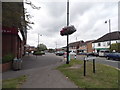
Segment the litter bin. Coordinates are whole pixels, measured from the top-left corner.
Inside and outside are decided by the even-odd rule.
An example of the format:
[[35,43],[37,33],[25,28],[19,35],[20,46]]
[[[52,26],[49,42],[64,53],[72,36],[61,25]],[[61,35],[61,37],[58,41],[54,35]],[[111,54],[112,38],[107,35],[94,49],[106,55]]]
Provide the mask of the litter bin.
[[22,60],[20,59],[14,58],[13,63],[13,70],[18,71],[16,70],[20,70],[22,65],[20,64],[22,64]]

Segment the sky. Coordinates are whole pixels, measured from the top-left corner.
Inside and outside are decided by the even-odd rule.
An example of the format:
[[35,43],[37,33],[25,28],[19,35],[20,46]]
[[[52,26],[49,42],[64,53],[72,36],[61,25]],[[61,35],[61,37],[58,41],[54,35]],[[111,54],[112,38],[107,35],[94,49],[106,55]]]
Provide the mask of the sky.
[[[108,0],[107,2],[98,0],[100,1],[95,0],[91,2],[86,2],[78,0],[69,0],[69,10],[70,16],[69,21],[69,25],[74,25],[77,31],[69,36],[69,43],[78,41],[82,40],[84,41],[91,40],[95,40],[99,38],[109,32],[109,23],[105,23],[106,19],[108,22],[110,18],[111,24],[111,32],[116,31],[118,31],[118,2],[113,0],[114,1],[110,1]],[[61,36],[60,34],[60,30],[68,24],[66,24],[67,20],[67,0],[57,1],[53,0],[32,0],[32,3],[35,5],[42,8],[39,9],[41,10],[36,10],[31,8],[30,6],[25,4],[25,7],[31,16],[34,16],[30,19],[36,24],[30,26],[34,29],[28,30],[27,37],[27,44],[31,46],[37,46],[38,44],[38,32],[39,34],[39,43],[45,44],[47,47],[48,48],[60,48],[66,46],[67,42],[67,37],[65,36]]]

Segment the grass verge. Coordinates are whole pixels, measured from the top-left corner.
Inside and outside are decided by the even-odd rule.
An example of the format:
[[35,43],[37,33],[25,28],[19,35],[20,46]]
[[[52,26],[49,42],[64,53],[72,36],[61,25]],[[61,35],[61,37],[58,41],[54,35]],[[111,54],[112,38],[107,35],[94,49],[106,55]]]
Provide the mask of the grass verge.
[[20,88],[20,85],[28,78],[24,75],[22,76],[21,76],[17,78],[5,80],[2,81],[2,86],[3,90],[5,88]]
[[[69,64],[67,65],[68,64],[64,64],[56,68],[59,70],[67,77],[77,85],[78,87],[83,88],[118,88],[119,84],[118,86],[118,73],[120,73],[120,71],[112,67],[104,65],[105,64],[100,64],[96,63],[96,73],[94,74],[92,70],[93,66],[92,68],[92,62],[88,61],[87,60],[86,67],[86,76],[83,75],[84,66],[83,61],[79,60],[71,60]],[[80,65],[80,67],[76,68],[70,68],[73,67],[76,65],[76,66]]]

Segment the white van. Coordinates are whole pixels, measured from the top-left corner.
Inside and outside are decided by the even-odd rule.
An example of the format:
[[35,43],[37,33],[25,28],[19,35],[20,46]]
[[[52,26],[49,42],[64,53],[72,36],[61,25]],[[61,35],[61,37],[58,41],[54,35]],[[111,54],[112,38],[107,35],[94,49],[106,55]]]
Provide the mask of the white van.
[[99,56],[105,56],[105,54],[111,52],[108,50],[100,50],[99,52]]

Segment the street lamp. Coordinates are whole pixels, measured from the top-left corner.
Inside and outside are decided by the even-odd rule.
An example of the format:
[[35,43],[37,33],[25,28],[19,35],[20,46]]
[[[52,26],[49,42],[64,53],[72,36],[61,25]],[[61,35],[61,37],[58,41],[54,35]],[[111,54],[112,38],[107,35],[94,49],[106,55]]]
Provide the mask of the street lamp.
[[109,21],[106,21],[104,22],[107,23],[109,22],[109,37],[110,41],[109,39],[110,47],[111,49],[111,22],[109,18]]
[[56,46],[56,52],[57,50],[57,44],[58,46],[57,42],[55,42]]
[[[67,35],[67,59],[66,64],[69,64],[69,43],[68,45],[69,41],[69,35]],[[69,26],[69,0],[67,0],[67,26]]]
[[43,36],[38,33],[38,47],[39,45],[39,36]]

